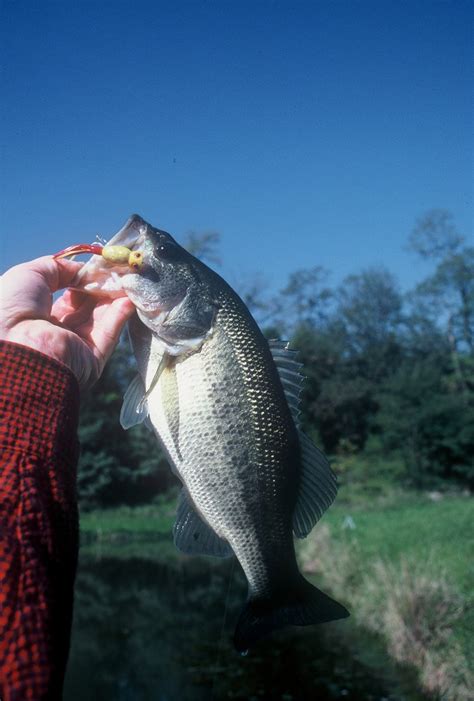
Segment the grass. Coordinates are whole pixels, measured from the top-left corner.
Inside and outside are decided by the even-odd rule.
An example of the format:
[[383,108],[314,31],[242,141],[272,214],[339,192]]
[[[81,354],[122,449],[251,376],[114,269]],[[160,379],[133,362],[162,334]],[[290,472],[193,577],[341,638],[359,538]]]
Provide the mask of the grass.
[[[435,697],[449,701],[467,701],[472,680],[469,659],[474,627],[474,609],[472,599],[474,572],[474,543],[471,534],[474,511],[473,500],[462,496],[446,496],[436,501],[420,494],[403,492],[382,482],[378,485],[373,482],[367,496],[359,486],[348,484],[341,489],[339,498],[308,538],[299,544],[299,554],[303,570],[310,576],[314,573],[334,595],[347,605],[358,625],[381,636],[390,655],[400,663],[416,666],[422,688]],[[82,514],[81,529],[83,548],[100,557],[103,548],[109,555],[120,556],[143,555],[142,545],[137,546],[134,542],[154,539],[144,556],[171,558],[174,550],[170,538],[176,500],[173,496],[151,506],[132,508],[125,507]]]
[[132,536],[127,538],[110,535],[103,539],[87,540],[81,544],[81,554],[99,561],[105,557],[116,560],[129,561],[135,559],[145,560],[160,563],[164,561],[170,566],[179,563],[181,557],[168,533],[166,537],[155,538],[150,542],[149,536],[143,537]]
[[[436,502],[423,498],[414,503],[410,495],[405,502],[382,507],[375,500],[363,509],[359,502],[351,509],[335,505],[315,530],[299,547],[302,569],[309,574],[317,574],[337,597],[347,604],[357,624],[381,636],[391,656],[400,663],[414,666],[417,670],[422,688],[431,695],[449,701],[466,701],[474,684],[470,655],[474,625],[474,613],[472,605],[473,557],[473,542],[469,536],[474,513],[472,500],[461,497],[448,497]],[[354,528],[343,528],[350,514]]]
[[[401,555],[411,556],[425,560],[428,552],[436,564],[448,571],[450,577],[463,592],[472,591],[474,580],[474,541],[472,537],[472,524],[474,520],[474,505],[471,499],[463,497],[446,497],[436,503],[425,497],[414,497],[410,495],[405,501],[401,500],[382,507],[376,503],[368,504],[354,508],[339,506],[337,501],[324,517],[323,522],[330,527],[332,536],[335,541],[358,549],[359,555],[364,561],[380,558],[392,561]],[[354,520],[355,529],[344,528],[344,521],[348,515]]]
[[152,505],[132,507],[123,506],[115,508],[98,510],[81,513],[80,525],[81,535],[86,543],[95,540],[117,541],[122,536],[128,536],[149,538],[158,534],[170,534],[176,509],[175,502],[168,498]]

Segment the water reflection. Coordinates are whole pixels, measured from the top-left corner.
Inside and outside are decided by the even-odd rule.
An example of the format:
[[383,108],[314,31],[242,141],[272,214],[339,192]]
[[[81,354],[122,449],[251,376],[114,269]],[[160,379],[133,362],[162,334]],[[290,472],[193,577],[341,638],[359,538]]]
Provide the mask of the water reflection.
[[345,699],[352,701],[387,700],[412,701],[421,698],[405,691],[387,665],[376,671],[357,659],[347,640],[347,623],[283,631],[261,644],[243,658],[234,651],[231,640],[234,625],[245,597],[245,583],[239,571],[228,561],[223,562],[212,559],[179,557],[169,552],[164,565],[163,556],[170,544],[135,544],[130,551],[120,547],[115,555],[108,550],[101,553],[84,552],[81,556],[76,589],[74,626],[70,661],[66,683],[65,701],[179,701],[207,701],[217,699],[299,701]]

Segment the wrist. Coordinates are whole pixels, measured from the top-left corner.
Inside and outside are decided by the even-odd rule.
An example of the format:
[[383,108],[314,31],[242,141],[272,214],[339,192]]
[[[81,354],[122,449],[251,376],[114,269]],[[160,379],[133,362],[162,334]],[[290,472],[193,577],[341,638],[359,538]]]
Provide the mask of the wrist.
[[0,332],[0,340],[6,341],[22,345],[44,354],[68,366],[66,359],[66,350],[65,345],[58,334],[58,329],[49,323],[42,320],[26,320],[16,324],[10,328]]
[[19,450],[33,450],[43,457],[53,454],[57,455],[59,443],[61,444],[61,452],[75,449],[75,433],[77,428],[79,404],[79,389],[77,380],[68,367],[54,359],[25,346],[10,342],[0,341],[0,411],[3,430],[0,436],[0,447],[2,451],[8,448]]

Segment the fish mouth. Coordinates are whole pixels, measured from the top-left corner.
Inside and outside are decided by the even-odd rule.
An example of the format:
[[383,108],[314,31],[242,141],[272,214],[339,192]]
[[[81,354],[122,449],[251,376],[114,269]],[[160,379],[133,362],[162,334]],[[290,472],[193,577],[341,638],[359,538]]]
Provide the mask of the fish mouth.
[[143,237],[147,233],[149,225],[142,217],[137,214],[132,214],[128,219],[123,227],[108,241],[107,245],[119,245],[124,246],[133,250],[136,248],[137,244]]
[[[138,269],[135,270],[122,262],[117,264],[110,260],[106,260],[98,249],[103,249],[113,247],[123,247],[132,251],[137,251],[146,236],[149,226],[147,222],[137,214],[133,214],[128,219],[125,224],[107,243],[105,247],[92,245],[86,246],[82,246],[71,247],[73,253],[89,252],[94,255],[85,263],[76,276],[71,287],[78,289],[97,296],[113,298],[127,295],[123,286],[123,281],[126,276],[138,274]],[[62,257],[58,253],[56,257]]]

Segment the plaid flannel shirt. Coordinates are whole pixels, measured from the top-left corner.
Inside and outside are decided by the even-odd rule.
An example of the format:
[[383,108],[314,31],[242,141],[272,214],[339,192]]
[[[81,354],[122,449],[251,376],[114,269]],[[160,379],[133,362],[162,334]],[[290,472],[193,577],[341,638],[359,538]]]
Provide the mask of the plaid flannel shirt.
[[0,341],[0,701],[37,701],[61,699],[65,669],[68,655],[72,616],[73,590],[78,548],[78,523],[76,489],[76,470],[79,448],[77,437],[79,405],[79,390],[77,382],[70,370],[55,360],[21,345]]

